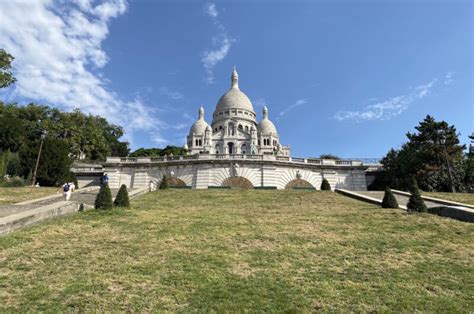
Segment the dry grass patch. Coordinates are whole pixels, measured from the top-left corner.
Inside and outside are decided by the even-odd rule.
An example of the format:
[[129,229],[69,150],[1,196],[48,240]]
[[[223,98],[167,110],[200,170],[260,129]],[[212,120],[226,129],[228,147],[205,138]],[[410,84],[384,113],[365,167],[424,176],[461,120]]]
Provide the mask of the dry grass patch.
[[12,204],[42,197],[55,194],[58,190],[58,188],[50,187],[38,187],[40,188],[32,187],[0,187],[0,205],[5,204]]
[[451,201],[474,205],[474,194],[472,193],[460,193],[438,192],[423,192],[422,195],[437,198],[443,199]]
[[398,210],[387,210],[350,199],[332,192],[217,190],[198,191],[186,190],[167,190],[147,194],[134,201],[130,210],[92,211],[60,218],[0,238],[0,311],[177,311],[216,312],[267,311],[271,312],[294,311],[403,311],[454,312],[474,308],[474,265],[474,225],[428,214],[410,215]]

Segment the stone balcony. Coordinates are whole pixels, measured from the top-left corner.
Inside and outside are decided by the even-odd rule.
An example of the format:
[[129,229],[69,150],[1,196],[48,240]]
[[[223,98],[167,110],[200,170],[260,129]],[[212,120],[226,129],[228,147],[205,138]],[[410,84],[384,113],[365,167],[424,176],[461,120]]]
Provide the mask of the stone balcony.
[[277,163],[286,163],[302,165],[304,164],[311,165],[344,167],[351,167],[364,166],[362,161],[356,160],[343,160],[323,159],[303,158],[283,156],[267,155],[256,155],[234,154],[230,155],[226,154],[220,154],[216,155],[210,154],[197,154],[195,155],[165,156],[161,157],[108,157],[104,165],[111,164],[162,164],[191,161],[240,161],[249,162],[253,161]]

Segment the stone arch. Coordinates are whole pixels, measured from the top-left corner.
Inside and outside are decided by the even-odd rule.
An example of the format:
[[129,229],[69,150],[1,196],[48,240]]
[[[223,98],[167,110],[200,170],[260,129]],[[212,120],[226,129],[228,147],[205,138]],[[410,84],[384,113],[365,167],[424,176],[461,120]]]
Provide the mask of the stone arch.
[[240,189],[253,189],[254,187],[252,183],[247,179],[243,177],[239,176],[235,176],[233,177],[229,177],[224,180],[221,185],[225,187],[235,188]]
[[312,184],[305,180],[301,179],[295,179],[293,180],[292,180],[286,184],[285,189],[315,189],[315,188]]
[[[174,188],[172,187],[186,187],[186,183],[182,180],[176,177],[171,176],[166,178],[166,183],[167,181],[168,187]],[[161,179],[160,182],[161,184]]]

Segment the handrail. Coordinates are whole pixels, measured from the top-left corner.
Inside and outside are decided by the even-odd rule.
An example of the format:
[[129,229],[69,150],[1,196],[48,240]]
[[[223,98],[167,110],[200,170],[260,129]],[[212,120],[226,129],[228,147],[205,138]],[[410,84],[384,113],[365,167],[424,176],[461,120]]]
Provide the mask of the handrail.
[[156,157],[108,157],[105,163],[163,163],[179,161],[202,160],[247,160],[272,161],[288,163],[296,163],[301,164],[301,163],[317,165],[356,166],[362,166],[363,162],[359,160],[334,160],[310,158],[291,157],[287,156],[263,155],[230,154],[195,154],[193,155],[180,155]]

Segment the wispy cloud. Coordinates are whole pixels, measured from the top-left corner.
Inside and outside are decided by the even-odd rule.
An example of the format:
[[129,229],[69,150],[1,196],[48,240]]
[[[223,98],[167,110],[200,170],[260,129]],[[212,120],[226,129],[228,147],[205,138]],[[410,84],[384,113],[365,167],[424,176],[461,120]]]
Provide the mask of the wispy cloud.
[[213,18],[217,18],[217,17],[219,14],[217,10],[216,5],[213,3],[207,3],[205,6],[205,10],[206,14],[207,14]]
[[204,12],[211,18],[214,24],[217,28],[219,32],[217,35],[212,38],[213,48],[205,51],[202,55],[201,60],[206,72],[206,77],[205,79],[208,84],[212,84],[214,81],[214,76],[213,71],[215,66],[220,62],[225,59],[229,52],[232,45],[235,40],[229,36],[226,29],[223,24],[219,21],[218,17],[219,13],[215,4],[213,3],[206,3],[204,8]]
[[171,90],[167,87],[165,86],[161,86],[163,87],[160,87],[159,91],[161,95],[165,95],[167,97],[172,100],[177,100],[185,98],[183,97],[185,96],[181,93],[177,91]]
[[133,138],[133,131],[147,131],[155,137],[160,137],[161,122],[152,106],[147,106],[139,96],[131,100],[125,100],[109,88],[107,78],[99,71],[110,61],[101,45],[109,33],[109,25],[112,19],[124,14],[128,6],[126,0],[105,0],[101,1],[85,0],[64,1],[58,0],[37,0],[35,1],[0,1],[0,40],[2,47],[15,56],[14,71],[18,81],[5,92],[14,99],[23,99],[49,103],[67,110],[78,108],[85,112],[105,117],[110,121],[124,126],[129,140]]
[[454,74],[456,73],[452,72],[448,72],[448,74],[447,72],[444,78],[444,82],[443,80],[444,85],[451,85],[453,84],[455,80],[454,79]]
[[300,106],[304,105],[308,103],[308,99],[304,98],[303,99],[299,99],[293,104],[289,106],[279,113],[279,117],[281,117],[283,116],[294,109]]
[[414,102],[425,97],[430,94],[434,86],[439,81],[435,78],[429,82],[418,86],[412,89],[411,92],[390,98],[386,100],[376,102],[376,103],[366,106],[362,110],[352,111],[348,111],[342,110],[337,112],[334,116],[334,118],[340,121],[347,120],[353,120],[357,121],[366,120],[388,120],[398,116],[403,112]]

